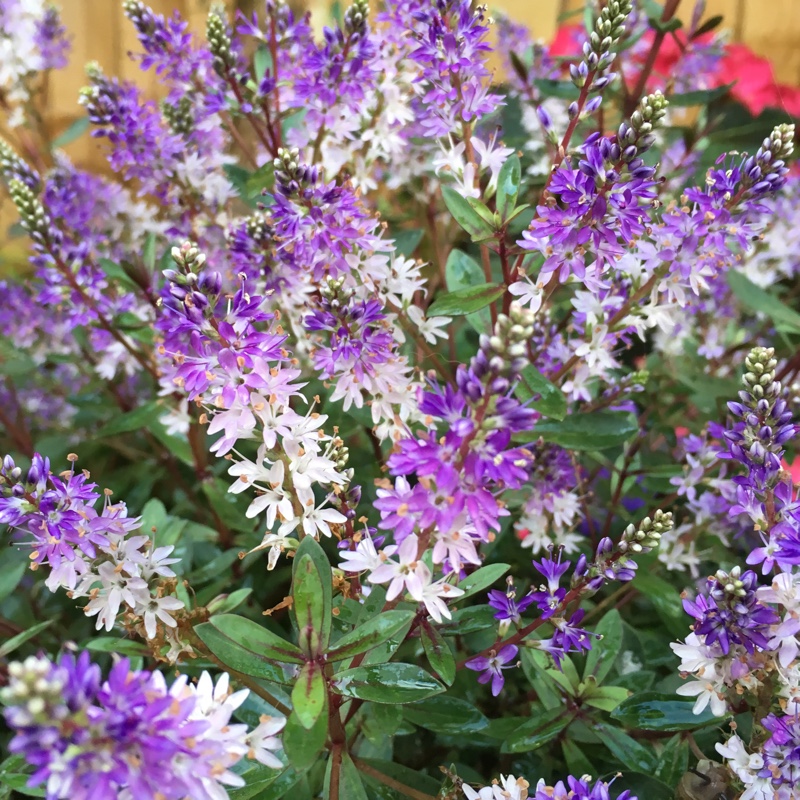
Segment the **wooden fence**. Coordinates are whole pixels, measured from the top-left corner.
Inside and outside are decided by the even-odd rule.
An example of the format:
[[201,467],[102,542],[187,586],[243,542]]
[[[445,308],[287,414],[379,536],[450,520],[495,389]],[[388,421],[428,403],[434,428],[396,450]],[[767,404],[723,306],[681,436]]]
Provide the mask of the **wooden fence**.
[[[135,80],[153,96],[158,96],[159,88],[156,76],[143,72],[127,55],[137,44],[132,26],[122,15],[121,0],[59,0],[65,22],[74,41],[70,66],[53,74],[44,114],[50,131],[56,134],[66,129],[80,113],[76,102],[79,90],[85,83],[83,67],[90,60],[98,61],[107,73]],[[773,59],[777,76],[782,82],[800,85],[800,0],[707,0],[706,16],[721,14],[734,39],[746,42],[757,52]],[[583,4],[583,0],[496,0],[491,4],[529,25],[537,38],[548,39],[556,29],[560,15]],[[196,30],[202,31],[210,0],[149,0],[149,4],[158,12],[167,13],[177,10],[189,19]],[[85,136],[69,146],[68,151],[77,164],[101,167],[102,159],[95,142]],[[320,19],[325,19],[331,0],[305,0]],[[695,0],[683,0],[684,14],[689,14]],[[253,6],[254,0],[244,0]]]

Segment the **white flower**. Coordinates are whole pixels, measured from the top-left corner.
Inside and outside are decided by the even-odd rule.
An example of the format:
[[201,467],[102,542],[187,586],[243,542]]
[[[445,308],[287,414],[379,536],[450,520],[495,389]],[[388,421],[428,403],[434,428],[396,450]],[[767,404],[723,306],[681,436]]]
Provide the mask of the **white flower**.
[[410,534],[404,539],[397,552],[400,562],[386,560],[372,572],[368,579],[373,583],[383,583],[390,581],[386,597],[387,601],[391,601],[400,595],[404,588],[418,602],[422,601],[423,580],[427,567],[417,558],[418,546],[418,539],[416,535]]
[[702,713],[709,705],[713,716],[724,716],[727,711],[727,704],[724,693],[725,688],[716,675],[710,675],[702,680],[689,682],[677,688],[676,693],[682,696],[692,696],[696,697],[692,712],[697,715]]
[[136,609],[140,614],[143,610],[143,616],[146,634],[148,638],[155,638],[157,630],[158,619],[169,627],[176,627],[177,623],[169,612],[184,608],[184,603],[176,597],[168,596],[159,598],[151,597],[150,599],[142,609]]
[[341,524],[346,522],[346,517],[337,510],[330,508],[313,508],[309,511],[304,513],[302,520],[302,526],[305,534],[319,539],[318,533],[329,537],[333,535],[329,524]]
[[524,306],[528,306],[534,314],[541,308],[544,294],[543,286],[539,283],[535,284],[526,277],[523,277],[523,279],[510,284],[508,288],[509,292],[517,297],[520,304]]
[[384,548],[379,555],[372,539],[369,535],[364,535],[357,545],[355,551],[349,550],[341,551],[341,567],[344,571],[356,573],[364,571],[372,571],[378,568],[386,558],[394,554],[398,548],[394,545],[390,545]]
[[[505,776],[500,775],[499,781],[493,781],[492,785],[476,790],[464,783],[462,788],[467,800],[523,800],[528,797],[527,789],[531,785],[522,778],[516,778],[512,775]],[[540,780],[537,790],[545,788],[544,782]]]
[[280,738],[276,735],[282,730],[286,722],[284,718],[261,715],[260,724],[248,734],[245,740],[249,748],[247,758],[254,759],[267,766],[276,769],[281,769],[284,765],[275,755],[275,751],[279,750],[282,746]]
[[[757,772],[764,767],[763,757],[758,753],[748,753],[741,738],[734,734],[723,744],[717,743],[715,747],[718,753],[726,759],[728,765],[746,786],[752,786],[757,780]],[[754,798],[759,795],[750,795]]]
[[435,345],[437,337],[446,339],[448,335],[446,331],[440,329],[445,327],[451,323],[451,317],[437,316],[426,318],[423,311],[419,306],[412,305],[407,308],[406,314],[427,343]]
[[464,594],[464,590],[458,588],[449,583],[445,579],[435,582],[430,581],[431,574],[427,566],[423,564],[424,569],[427,573],[427,581],[423,571],[423,578],[422,601],[431,617],[438,623],[442,622],[443,618],[451,619],[451,615],[444,598],[453,599]]

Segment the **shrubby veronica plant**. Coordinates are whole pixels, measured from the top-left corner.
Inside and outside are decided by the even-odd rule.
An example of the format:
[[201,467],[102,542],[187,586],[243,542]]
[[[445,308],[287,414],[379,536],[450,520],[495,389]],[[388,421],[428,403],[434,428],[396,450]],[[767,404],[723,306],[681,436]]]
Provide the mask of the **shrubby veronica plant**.
[[[785,115],[770,111],[754,122],[716,78],[728,46],[702,4],[616,0],[588,4],[573,56],[558,57],[521,27],[467,0],[390,0],[376,11],[357,0],[320,37],[281,0],[258,4],[253,17],[210,10],[205,39],[135,0],[122,4],[140,44],[135,57],[165,89],[159,105],[92,63],[79,99],[86,117],[52,143],[35,113],[43,72],[65,64],[69,38],[54,8],[26,0],[0,1],[1,95],[9,136],[0,145],[0,172],[31,245],[30,270],[2,284],[0,517],[8,545],[0,581],[0,671],[9,757],[0,766],[0,793],[64,798],[420,800],[786,799],[800,796],[800,512],[795,483],[800,316],[794,309],[800,260],[800,181],[788,168],[795,132]],[[108,175],[81,171],[58,149],[87,125],[108,155]],[[654,68],[667,45],[676,52],[667,75]],[[487,63],[496,39],[506,82]]]

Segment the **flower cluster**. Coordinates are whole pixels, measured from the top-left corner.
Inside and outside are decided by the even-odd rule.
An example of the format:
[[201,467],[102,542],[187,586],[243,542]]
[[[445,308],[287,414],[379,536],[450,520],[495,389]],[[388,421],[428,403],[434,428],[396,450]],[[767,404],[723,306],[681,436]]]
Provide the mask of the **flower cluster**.
[[173,545],[157,547],[154,539],[137,532],[141,526],[139,518],[129,517],[124,503],[110,503],[110,492],[105,492],[101,509],[95,509],[100,496],[86,471],[75,473],[73,456],[71,469],[59,475],[52,473],[48,459],[36,454],[26,474],[6,455],[0,473],[0,521],[27,538],[21,545],[31,548],[31,568],[35,570],[45,563],[50,569],[45,583],[52,592],[64,587],[73,599],[88,598],[84,613],[96,617],[96,628],[110,631],[118,620],[121,608],[128,610],[130,625],[141,625],[147,639],[169,642],[172,657],[182,649],[174,613],[184,610],[184,602],[173,595],[175,574],[170,565],[180,560],[172,557]]
[[[499,780],[493,781],[492,785],[476,790],[466,784],[462,787],[466,800],[606,800],[610,797],[609,790],[611,783],[600,780],[593,782],[590,776],[585,775],[580,778],[569,776],[566,781],[559,781],[554,785],[548,785],[543,778],[537,782],[533,794],[529,793],[530,783],[522,778],[516,778],[512,775],[506,776],[501,775]],[[617,795],[618,800],[638,800],[627,790]]]
[[28,782],[29,787],[44,786],[48,800],[73,799],[152,798],[213,800],[227,796],[223,786],[244,786],[243,779],[230,769],[245,756],[277,769],[282,765],[274,752],[281,745],[277,736],[285,720],[266,717],[250,732],[244,724],[232,723],[231,718],[247,697],[248,691],[230,692],[227,673],[214,682],[206,671],[194,685],[182,674],[168,687],[162,673],[132,670],[127,659],[118,660],[104,682],[100,669],[85,652],[78,657],[64,655],[56,662],[36,656],[9,665],[9,683],[2,691],[6,721],[15,734],[10,746],[12,753],[23,753],[35,769]]

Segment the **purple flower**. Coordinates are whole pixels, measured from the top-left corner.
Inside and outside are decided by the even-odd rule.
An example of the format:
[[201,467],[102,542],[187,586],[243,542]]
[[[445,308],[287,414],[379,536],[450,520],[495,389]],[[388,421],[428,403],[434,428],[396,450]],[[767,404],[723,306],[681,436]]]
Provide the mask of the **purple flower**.
[[511,663],[519,653],[516,645],[506,645],[496,652],[492,650],[489,656],[478,656],[466,662],[467,668],[481,672],[478,678],[479,683],[485,684],[491,681],[491,689],[493,696],[498,696],[502,690],[505,681],[503,670],[512,668],[516,665]]
[[719,571],[715,577],[707,579],[706,594],[701,594],[694,600],[684,599],[683,604],[685,611],[695,619],[694,633],[704,635],[707,646],[718,641],[723,653],[727,654],[733,644],[740,644],[751,654],[757,649],[766,649],[768,645],[769,626],[778,621],[779,617],[773,610],[759,602],[756,597],[757,577],[753,571],[742,572],[736,567],[730,574]]
[[503,621],[511,621],[518,625],[521,619],[521,615],[536,599],[530,594],[524,595],[521,599],[517,600],[515,590],[513,584],[509,584],[509,588],[505,592],[498,590],[491,590],[488,594],[489,599],[488,605],[497,611],[493,618]]

